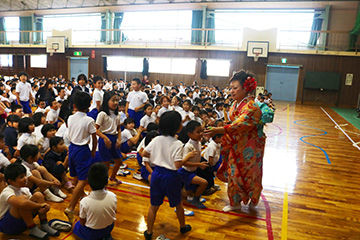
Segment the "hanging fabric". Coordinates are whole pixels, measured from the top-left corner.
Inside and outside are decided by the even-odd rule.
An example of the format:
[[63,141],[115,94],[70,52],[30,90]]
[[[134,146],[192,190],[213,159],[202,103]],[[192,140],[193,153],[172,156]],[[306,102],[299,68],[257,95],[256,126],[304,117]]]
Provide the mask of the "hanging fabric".
[[[106,22],[106,15],[102,16],[101,17],[101,30],[105,30],[107,29]],[[101,31],[100,42],[106,42],[106,33],[108,32],[104,31]]]
[[[321,14],[314,14],[313,25],[312,23],[311,31],[321,31],[322,29],[323,17],[322,19]],[[309,47],[315,47],[317,44],[317,42],[320,37],[320,33],[318,32],[311,32],[310,37],[308,44]]]
[[147,75],[145,76],[149,77],[149,62],[147,58],[144,58],[143,61],[143,69],[142,74],[143,76]]
[[[203,11],[201,10],[193,10],[192,13],[192,28],[195,29],[201,29],[202,27],[202,19]],[[191,37],[191,44],[201,45],[202,41],[202,31],[200,30],[192,30]]]
[[107,63],[107,57],[103,57],[103,71],[105,75],[106,80],[108,78]]
[[207,79],[207,61],[205,60],[201,60],[201,65],[200,78],[203,79]]
[[[213,12],[207,12],[206,25],[205,27],[208,29],[215,29],[215,13]],[[215,30],[208,30],[207,33],[207,43],[208,45],[215,44]]]
[[4,17],[0,17],[0,31],[3,33],[0,33],[0,44],[5,44],[7,43],[6,36],[5,23],[5,19]]
[[358,50],[356,46],[356,41],[357,43],[358,36],[360,33],[360,4],[359,2],[358,12],[354,27],[350,32],[349,50],[349,51],[353,51]]
[[[43,18],[41,17],[36,17],[35,20],[35,30],[38,31],[43,31]],[[37,44],[42,44],[43,42],[43,33],[41,32],[36,32],[34,38],[34,43]]]
[[[33,29],[32,18],[31,16],[29,17],[21,17],[19,18],[20,22],[20,31],[32,31]],[[33,33],[29,32],[20,32],[20,43],[25,44],[29,44],[30,42],[30,35]]]
[[[115,18],[114,17],[113,29],[115,30],[119,30],[121,26],[121,24],[123,20],[124,13],[123,12],[119,12],[114,14]],[[113,42],[116,43],[120,43],[120,32],[123,36],[123,33],[120,31],[114,31],[114,38]],[[122,37],[122,41],[124,40]]]

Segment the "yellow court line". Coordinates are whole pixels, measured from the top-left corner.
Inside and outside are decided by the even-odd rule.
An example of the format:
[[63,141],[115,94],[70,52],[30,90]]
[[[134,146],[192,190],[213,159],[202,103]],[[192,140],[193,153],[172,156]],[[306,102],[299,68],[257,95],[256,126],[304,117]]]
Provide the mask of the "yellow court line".
[[[287,180],[285,180],[285,188],[283,204],[283,210],[282,223],[281,240],[285,240],[287,239],[287,235],[288,213],[288,193],[287,184]],[[289,135],[289,103],[287,106],[287,134],[286,132],[287,138],[286,149],[288,149]]]

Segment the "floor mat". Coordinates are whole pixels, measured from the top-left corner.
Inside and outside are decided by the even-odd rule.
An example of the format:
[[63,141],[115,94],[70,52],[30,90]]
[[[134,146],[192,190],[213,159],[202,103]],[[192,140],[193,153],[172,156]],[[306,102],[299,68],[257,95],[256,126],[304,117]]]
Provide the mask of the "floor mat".
[[342,117],[358,129],[360,130],[360,118],[357,118],[358,114],[358,113],[355,108],[345,108],[331,107],[331,109],[332,109]]

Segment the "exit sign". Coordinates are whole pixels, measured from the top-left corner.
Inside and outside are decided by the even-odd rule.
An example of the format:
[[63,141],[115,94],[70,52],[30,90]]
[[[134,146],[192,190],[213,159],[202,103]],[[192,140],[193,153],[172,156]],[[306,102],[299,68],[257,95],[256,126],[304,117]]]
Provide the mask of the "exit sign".
[[287,62],[287,58],[282,58],[281,61],[281,63],[286,64]]
[[80,51],[75,51],[74,54],[74,56],[82,56],[82,52]]

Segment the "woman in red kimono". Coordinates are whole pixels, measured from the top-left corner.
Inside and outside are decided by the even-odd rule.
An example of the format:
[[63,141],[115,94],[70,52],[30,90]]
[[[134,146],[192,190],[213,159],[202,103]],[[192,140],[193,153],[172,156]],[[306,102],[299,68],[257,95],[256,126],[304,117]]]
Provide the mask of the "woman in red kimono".
[[230,205],[223,208],[225,212],[241,209],[241,201],[246,205],[251,201],[253,207],[258,204],[262,188],[262,169],[265,143],[266,137],[263,131],[263,125],[260,121],[261,117],[261,111],[258,106],[254,101],[252,97],[248,97],[248,93],[252,92],[256,87],[256,83],[252,74],[241,70],[230,79],[231,95],[234,100],[229,113],[231,122],[227,125],[223,127],[208,128],[205,132],[208,136],[212,136],[216,134],[224,134],[221,144],[222,149],[221,153],[223,156],[223,162],[218,171],[217,175],[220,180],[228,183],[228,189],[227,189]]

